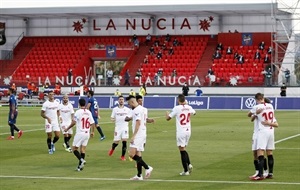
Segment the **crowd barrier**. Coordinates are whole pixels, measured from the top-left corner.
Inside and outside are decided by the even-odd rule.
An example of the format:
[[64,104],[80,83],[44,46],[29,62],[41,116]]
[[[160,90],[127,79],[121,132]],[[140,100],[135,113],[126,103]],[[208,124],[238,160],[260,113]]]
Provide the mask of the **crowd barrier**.
[[[253,97],[197,97],[193,97],[186,97],[188,102],[194,109],[207,110],[241,110],[250,109],[257,103]],[[176,97],[144,97],[144,106],[149,109],[171,109],[177,104]],[[300,110],[300,97],[268,97],[276,110]],[[111,96],[94,96],[98,103],[100,108],[112,108],[118,105],[118,98]],[[78,106],[78,102],[79,96],[72,96],[68,98],[75,108],[79,107]],[[63,96],[56,96],[56,101],[61,101]],[[85,97],[87,101],[87,97]]]

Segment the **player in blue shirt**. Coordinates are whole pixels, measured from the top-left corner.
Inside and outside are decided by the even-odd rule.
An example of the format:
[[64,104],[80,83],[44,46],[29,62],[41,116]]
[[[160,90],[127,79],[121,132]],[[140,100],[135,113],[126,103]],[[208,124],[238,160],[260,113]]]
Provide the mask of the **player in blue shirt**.
[[18,138],[20,138],[22,136],[23,132],[24,131],[20,130],[15,126],[18,113],[17,106],[17,102],[14,89],[10,88],[8,89],[9,101],[9,108],[8,123],[9,127],[10,125],[11,136],[10,136],[6,139],[10,140],[14,140],[14,131],[16,130],[18,133]]
[[93,118],[94,119],[96,128],[101,136],[100,139],[101,141],[105,139],[106,138],[101,128],[98,123],[98,115],[99,117],[98,110],[99,108],[97,100],[93,97],[94,93],[92,90],[89,90],[87,93],[88,100],[88,104],[87,104],[86,108],[90,110],[92,114]]

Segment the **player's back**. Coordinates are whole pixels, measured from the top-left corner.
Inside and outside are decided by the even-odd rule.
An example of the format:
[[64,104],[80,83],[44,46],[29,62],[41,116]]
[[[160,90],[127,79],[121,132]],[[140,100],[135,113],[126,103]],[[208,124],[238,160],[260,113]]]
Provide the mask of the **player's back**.
[[191,131],[191,123],[190,118],[191,114],[195,114],[195,111],[191,106],[187,105],[176,105],[171,113],[176,115],[176,126],[177,132],[184,132]]
[[76,111],[74,115],[74,119],[76,122],[76,133],[86,134],[90,134],[90,125],[94,123],[94,120],[90,111],[86,109],[80,109]]
[[137,134],[137,136],[141,136],[146,135],[145,117],[145,112],[144,107],[139,105],[140,106],[138,106],[133,110],[132,115],[132,130],[134,133],[136,122],[136,120],[140,120],[140,125],[139,130]]
[[266,127],[260,122],[264,121],[268,121],[274,123],[272,122],[276,121],[274,111],[273,105],[269,103],[265,103],[257,105],[257,109],[262,109],[262,112],[259,114],[257,116],[259,128],[260,130],[271,129],[273,128],[271,127]]
[[98,118],[98,110],[99,108],[97,100],[93,97],[90,97],[88,101],[89,104],[90,102],[90,106],[89,109],[92,114],[92,115],[94,118]]

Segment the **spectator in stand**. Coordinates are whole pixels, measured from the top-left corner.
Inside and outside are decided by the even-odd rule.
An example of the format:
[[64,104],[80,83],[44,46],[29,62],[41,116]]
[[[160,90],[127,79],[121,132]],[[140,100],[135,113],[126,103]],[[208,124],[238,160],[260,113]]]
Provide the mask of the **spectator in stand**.
[[244,57],[243,54],[240,54],[238,58],[238,62],[237,63],[243,64],[245,60],[244,61]]
[[132,42],[133,42],[137,39],[137,35],[135,33],[132,38]]
[[68,73],[68,84],[71,84],[72,80],[72,69],[69,68]]
[[171,74],[172,77],[176,77],[177,76],[177,72],[176,69],[173,69],[172,73]]
[[142,78],[142,74],[141,69],[138,69],[136,73],[135,78],[136,80],[140,78],[141,76]]
[[134,46],[137,51],[139,48],[139,42],[138,37],[135,41],[134,39]]
[[107,77],[107,85],[110,86],[112,85],[113,73],[112,69],[110,68],[109,68],[106,73]]
[[265,54],[264,61],[264,63],[270,63],[270,59],[268,55],[269,54]]
[[156,38],[154,42],[154,46],[157,47],[161,44],[160,43],[158,36],[156,36]]
[[173,41],[173,46],[179,46],[179,42],[176,37]]
[[217,49],[213,55],[213,59],[221,59],[222,56],[220,51],[218,50]]
[[169,55],[173,55],[174,54],[174,50],[172,46],[171,46],[168,52]]
[[157,73],[158,77],[162,77],[163,75],[163,69],[161,68],[160,67]]
[[261,56],[259,49],[257,49],[254,56],[255,61],[256,59],[260,60]]
[[156,58],[158,59],[162,59],[162,55],[163,55],[161,50],[157,53]]
[[235,52],[234,55],[234,59],[238,59],[239,57],[239,56],[238,52]]
[[55,95],[60,95],[61,93],[61,87],[58,82],[57,84],[56,82],[54,92]]
[[162,48],[162,49],[164,52],[167,48],[166,44],[164,43],[161,48]]
[[210,68],[209,67],[207,76],[212,75],[214,75],[214,71]]
[[267,86],[271,86],[272,84],[272,72],[270,66],[267,71],[263,72],[265,73],[265,85]]
[[32,98],[33,93],[32,95],[33,92],[32,91],[32,84],[33,83],[29,82],[27,84],[27,96],[28,98]]
[[165,38],[165,42],[169,42],[171,39],[171,37],[168,33]]
[[259,47],[258,45],[259,50],[264,50],[265,44],[265,42],[263,40],[259,45]]
[[148,32],[148,35],[146,37],[146,41],[145,42],[147,46],[148,46],[148,45],[151,41],[151,36]]
[[155,53],[154,45],[152,45],[149,50],[149,54],[152,55],[156,54]]
[[221,42],[217,45],[216,50],[222,51],[224,48],[223,49],[223,44]]
[[149,60],[148,55],[146,55],[143,62],[145,63],[143,64],[148,64],[149,62]]
[[154,81],[154,85],[157,86],[158,84],[158,75],[159,74],[155,73],[153,83]]
[[226,54],[232,54],[233,52],[231,47],[229,46],[228,45],[226,52]]
[[235,29],[234,33],[239,33],[237,29]]
[[273,50],[271,46],[270,45],[267,51],[268,54],[272,54],[273,52]]
[[125,87],[126,85],[130,86],[130,84],[129,79],[130,81],[130,76],[129,69],[127,69],[125,73],[124,80],[125,80],[124,85]]

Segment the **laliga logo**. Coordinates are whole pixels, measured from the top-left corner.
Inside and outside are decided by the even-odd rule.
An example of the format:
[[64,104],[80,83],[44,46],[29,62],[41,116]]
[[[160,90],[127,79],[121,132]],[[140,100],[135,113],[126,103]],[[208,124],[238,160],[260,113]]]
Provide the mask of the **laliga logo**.
[[251,108],[256,105],[256,102],[254,98],[248,98],[247,100],[246,98],[245,105],[247,108]]

